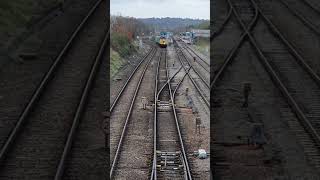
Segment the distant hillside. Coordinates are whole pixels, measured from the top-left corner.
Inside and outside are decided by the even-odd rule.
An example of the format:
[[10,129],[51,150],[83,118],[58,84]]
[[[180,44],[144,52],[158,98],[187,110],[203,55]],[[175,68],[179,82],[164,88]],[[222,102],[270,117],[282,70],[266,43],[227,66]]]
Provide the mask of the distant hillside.
[[188,28],[192,29],[190,28],[195,29],[210,29],[210,21],[208,20],[209,21],[205,21],[197,25],[192,25],[188,26]]
[[204,23],[209,20],[194,19],[184,18],[171,18],[167,17],[165,18],[142,18],[138,19],[140,20],[146,24],[154,27],[158,30],[171,30],[178,29],[190,26],[197,26],[200,24]]

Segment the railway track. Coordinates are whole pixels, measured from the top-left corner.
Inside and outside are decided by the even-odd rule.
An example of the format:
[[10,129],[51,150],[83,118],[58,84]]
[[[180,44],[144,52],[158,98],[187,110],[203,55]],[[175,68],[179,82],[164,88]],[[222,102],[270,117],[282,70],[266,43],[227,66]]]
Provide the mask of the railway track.
[[210,86],[207,80],[202,77],[195,69],[192,65],[188,59],[184,54],[181,49],[176,43],[174,40],[174,47],[176,51],[177,55],[177,56],[185,71],[190,68],[190,69],[187,74],[190,79],[192,83],[199,93],[207,107],[209,107],[210,95],[209,90],[209,86]]
[[[137,159],[141,159],[142,156],[146,156],[145,157],[143,162],[137,164],[145,165],[144,166],[148,164],[148,152],[146,152],[147,147],[145,147],[139,151],[138,149],[135,150],[131,147],[136,147],[137,140],[136,139],[137,134],[142,132],[138,127],[144,126],[139,123],[132,123],[132,125],[126,121],[124,123],[127,129],[127,130],[122,129],[122,133],[123,137],[113,139],[113,146],[111,142],[111,149],[115,151],[114,147],[115,147],[117,143],[121,141],[122,146],[118,143],[116,153],[111,153],[111,159],[113,159],[113,171],[111,171],[110,177],[114,179],[124,178],[125,177],[129,177],[142,178],[144,173],[149,169],[146,167],[137,167],[136,163]],[[112,107],[111,118],[111,127],[113,122],[118,122],[114,120],[116,116],[113,116],[113,113],[117,113],[117,109],[119,109],[118,113],[121,114],[121,109],[127,109],[131,110],[130,107],[121,108],[117,108],[125,104],[125,102],[127,107],[129,102],[133,103],[126,98],[122,100],[122,96],[126,96],[124,95],[129,94],[132,88],[125,87],[128,85],[124,85],[117,98],[115,98],[116,103],[112,103]],[[156,53],[150,51],[141,62],[140,68],[138,67],[135,69],[140,73],[134,72],[132,74],[132,80],[128,79],[126,84],[132,83],[132,87],[138,87],[133,83],[137,81],[138,77],[142,78],[143,69],[142,67],[146,68],[149,62],[148,60],[149,56],[153,56],[152,53]],[[172,79],[182,70],[182,65],[172,76],[170,79]],[[144,94],[150,94],[150,88],[145,88],[147,89],[145,93],[140,92],[141,90],[137,93]],[[131,119],[136,120],[139,115],[135,116],[136,115],[131,115]],[[130,169],[131,168],[127,167],[133,164],[135,164],[135,166]],[[135,156],[136,159],[130,159],[131,156]],[[133,107],[139,107],[136,103]],[[129,129],[136,129],[136,133],[132,130]],[[152,66],[155,66],[155,63],[153,61]],[[130,145],[130,142],[134,142],[134,144]],[[119,159],[115,161],[117,155]],[[131,113],[138,111],[137,109]],[[142,137],[146,137],[145,133]],[[146,151],[141,154],[144,149]],[[151,84],[150,82],[148,83],[144,82],[147,84]],[[155,73],[155,70],[151,71]],[[133,95],[129,95],[133,98]],[[144,124],[148,124],[145,121]],[[115,128],[111,128],[111,132],[112,130]],[[111,137],[115,137],[112,134]],[[144,87],[146,85],[141,85]],[[141,157],[140,158],[136,157],[137,156]],[[128,114],[126,117],[128,118]],[[130,139],[132,140],[125,140]],[[136,78],[136,80],[133,79]],[[151,50],[154,51],[156,50]],[[117,154],[118,151],[118,155]]]
[[[237,22],[233,14],[232,9],[233,8],[228,8],[228,4],[224,1],[225,2],[220,2],[224,6],[220,6],[219,9],[226,8],[228,12],[228,14],[224,19],[220,27],[216,32],[212,38],[211,43],[211,49],[215,49],[215,53],[211,55],[213,59],[212,63],[211,64],[212,69],[211,73],[213,74],[212,77],[215,77],[219,71],[219,70],[224,69],[223,66],[226,66],[229,62],[224,60],[229,56],[230,59],[236,51],[237,47],[235,47],[241,44],[243,40],[239,41],[240,37],[243,38],[245,37],[240,35],[244,32],[242,30],[238,28]],[[213,82],[211,79],[210,85],[210,89],[214,88],[212,86]],[[231,41],[234,45],[229,45]]]
[[[319,54],[317,50],[319,46],[319,42],[318,38],[320,34],[317,25],[314,24],[319,21],[315,18],[306,17],[306,15],[310,14],[318,14],[318,18],[320,16],[319,12],[315,12],[310,9],[301,1],[291,2],[286,2],[289,0],[280,0],[279,3],[279,9],[275,11],[288,12],[288,17],[293,20],[287,23],[286,22],[286,26],[292,26],[292,28],[296,28],[298,29],[294,32],[287,31],[279,22],[265,13],[266,9],[265,4],[261,2],[257,3],[260,11],[264,13],[264,17],[268,22],[273,31],[278,35],[285,44],[290,47],[290,50],[294,52],[297,57],[297,60],[302,62],[303,67],[309,69],[306,71],[319,74],[320,70],[320,65],[317,60]],[[283,21],[282,19],[279,21]]]
[[111,116],[110,117],[110,159],[113,160],[116,152],[119,141],[121,137],[122,131],[126,121],[127,113],[122,113],[130,108],[130,106],[131,102],[134,97],[134,93],[140,79],[148,63],[152,56],[154,56],[156,52],[156,48],[151,48],[147,53],[140,61],[140,62],[136,67],[131,73],[131,74],[117,95],[114,99],[115,100],[109,104],[111,104],[110,109]]
[[[204,84],[205,86],[209,87],[210,76],[209,69],[210,66],[208,65],[202,65],[204,64],[199,62],[204,62],[196,59],[196,63],[195,64],[193,57],[195,57],[191,55],[188,50],[186,50],[182,44],[176,41],[175,42],[177,43],[179,50],[184,58],[192,68],[192,69],[197,75]],[[186,52],[188,53],[185,53]]]
[[[320,104],[319,93],[319,78],[305,62],[306,62],[291,46],[286,43],[281,43],[282,39],[277,37],[270,33],[264,35],[257,33],[262,31],[257,30],[253,35],[256,40],[257,45],[268,59],[268,66],[271,66],[270,70],[272,70],[277,81],[283,92],[287,97],[289,102],[299,118],[301,122],[305,127],[309,133],[311,137],[304,139],[301,143],[304,145],[306,154],[308,155],[311,161],[314,161],[315,166],[319,168],[320,157],[319,150],[314,145],[319,143],[319,135],[318,116]],[[268,24],[268,20],[264,18],[264,23],[258,23],[256,28],[266,29],[273,24]],[[262,17],[265,17],[261,10],[259,11]],[[264,39],[263,44],[260,38]],[[301,84],[305,84],[305,86],[301,86]],[[272,47],[268,46],[271,43]],[[275,48],[277,51],[273,52]],[[270,48],[273,48],[272,52]],[[313,140],[309,138],[315,138]],[[311,143],[311,146],[307,145]],[[313,153],[309,153],[310,150]]]
[[[286,100],[297,117],[297,121],[286,119],[290,127],[303,147],[305,155],[306,155],[315,168],[319,168],[319,127],[318,116],[320,99],[318,99],[319,95],[319,78],[307,64],[305,60],[283,36],[261,10],[254,0],[243,1],[242,3],[248,3],[244,5],[235,5],[234,1],[229,0],[228,2],[231,9],[241,27],[244,32],[240,40],[235,47],[222,66],[212,82],[212,90],[215,92],[218,79],[222,77],[222,74],[226,72],[227,67],[231,62],[242,43],[248,40],[256,53],[259,60],[277,88],[281,91],[283,96]],[[244,15],[238,14],[243,12],[241,7],[252,8],[255,16],[251,16],[251,19],[243,17],[248,15],[248,10],[244,11]]]
[[[152,169],[150,179],[192,179],[191,174],[188,163],[187,155],[184,146],[176,111],[174,98],[173,95],[176,91],[179,85],[176,86],[175,90],[172,89],[170,81],[175,75],[170,78],[169,76],[166,53],[166,50],[161,52],[162,57],[161,55],[158,65],[156,84],[157,90],[154,95],[156,103],[154,108],[154,152]],[[180,68],[177,72],[178,72],[182,69]]]
[[[215,12],[217,16],[217,20],[215,21],[214,22],[213,30],[210,37],[210,41],[213,42],[214,39],[219,36],[221,32],[223,32],[226,25],[230,19],[231,15],[232,15],[232,11],[230,9],[226,8],[221,8],[227,4],[227,3],[222,1],[218,1],[213,3],[216,3],[211,6],[214,7],[220,7],[215,9],[214,13]],[[227,15],[222,15],[222,14],[226,14]]]
[[292,0],[280,0],[281,3],[292,13],[307,26],[318,35],[320,35],[320,30],[319,32],[318,28],[320,25],[320,20],[319,22],[320,15],[320,11],[318,10],[313,6],[312,6],[308,0],[290,1]]
[[[101,58],[97,55],[103,48],[107,31],[105,15],[105,1],[99,0],[77,28],[66,45],[58,56],[45,76],[19,118],[16,125],[12,131],[0,152],[1,167],[0,172],[0,177],[4,179],[17,179],[21,178],[38,179],[53,179],[56,175],[56,179],[61,179],[63,174],[65,160],[68,156],[80,120],[79,116],[82,112],[96,74],[100,66]],[[62,167],[57,169],[60,160]],[[77,51],[82,48],[81,54]]]
[[192,57],[197,57],[197,61],[196,59],[197,64],[199,64],[202,68],[202,69],[208,73],[210,73],[210,65],[208,61],[209,60],[206,60],[203,58],[191,48],[185,43],[183,42],[182,48]]
[[120,100],[119,99],[123,96],[121,95],[126,93],[124,93],[125,89],[130,85],[128,85],[131,81],[133,78],[133,77],[141,66],[145,65],[145,61],[150,54],[151,54],[154,49],[154,47],[151,47],[147,52],[140,60],[139,62],[131,72],[128,76],[121,88],[118,90],[115,96],[115,97],[109,99],[111,100],[110,103],[111,104],[110,108],[110,112],[113,112],[114,109],[117,104],[121,104],[117,102]]
[[105,88],[107,73],[107,63],[106,58],[108,57],[106,51],[107,51],[106,46],[109,34],[110,33],[106,33],[103,42],[94,62],[92,69],[88,78],[75,115],[73,121],[73,123],[68,135],[68,138],[65,145],[63,154],[62,154],[55,179],[57,180],[62,179],[98,179],[107,177],[107,164],[105,163],[107,159],[107,153],[105,145],[105,136],[102,127],[101,122],[104,118],[102,112],[104,112],[106,105],[106,97]]
[[[179,75],[169,75],[174,78],[170,81],[171,83],[171,87],[173,91],[172,96],[175,101],[175,105],[177,108],[177,118],[179,123],[180,129],[185,146],[189,167],[191,171],[192,179],[209,179],[209,159],[200,159],[193,153],[200,148],[202,149],[209,150],[210,123],[209,122],[210,117],[209,116],[210,110],[198,95],[196,88],[189,88],[194,86],[191,81],[188,77],[188,73],[190,72],[190,68],[188,69],[184,69],[177,74]],[[182,68],[183,66],[177,57],[177,54],[173,55],[172,53],[177,53],[172,51],[174,47],[170,47],[167,51],[169,52],[168,64],[170,64],[174,61],[178,61],[177,64]],[[194,124],[197,117],[201,118],[202,124],[201,131],[201,135],[195,133]],[[169,68],[170,74],[174,72],[170,66]],[[187,93],[185,91],[186,87],[191,90]],[[185,104],[188,102],[188,105]]]
[[[145,110],[142,109],[140,101],[145,96],[148,100],[152,99],[152,91],[149,90],[154,88],[152,83],[155,78],[154,72],[156,68],[154,64],[155,58],[154,58],[157,53],[157,49],[155,48],[144,58],[146,58],[144,66],[138,69],[139,72],[134,75],[134,79],[130,80],[130,86],[133,86],[134,92],[130,99],[126,99],[130,106],[125,109],[120,109],[119,113],[125,114],[125,119],[124,121],[111,115],[111,128],[113,121],[117,121],[123,122],[123,128],[120,129],[121,135],[118,141],[111,143],[111,150],[113,150],[112,146],[116,147],[116,151],[111,151],[111,156],[112,163],[110,173],[110,179],[125,178],[133,178],[144,179],[148,177],[148,169],[147,162],[151,157],[151,153],[152,143],[151,145],[152,124],[149,120],[151,115],[148,108]],[[131,93],[126,92],[123,96],[126,96]],[[114,138],[114,135],[111,130],[111,137]],[[129,113],[123,113],[123,111],[127,111]],[[121,106],[124,104],[117,103]],[[151,139],[149,141],[144,139]],[[131,90],[128,87],[126,89]],[[145,138],[149,136],[151,138]]]

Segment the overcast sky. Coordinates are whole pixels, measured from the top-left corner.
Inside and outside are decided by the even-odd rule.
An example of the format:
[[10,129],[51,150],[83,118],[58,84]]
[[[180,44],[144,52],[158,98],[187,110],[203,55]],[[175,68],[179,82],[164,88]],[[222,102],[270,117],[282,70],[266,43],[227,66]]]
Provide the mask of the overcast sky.
[[183,18],[204,19],[210,19],[210,0],[110,0],[110,11],[112,15],[117,15],[121,14],[123,16],[128,16],[140,18],[163,17],[179,17]]

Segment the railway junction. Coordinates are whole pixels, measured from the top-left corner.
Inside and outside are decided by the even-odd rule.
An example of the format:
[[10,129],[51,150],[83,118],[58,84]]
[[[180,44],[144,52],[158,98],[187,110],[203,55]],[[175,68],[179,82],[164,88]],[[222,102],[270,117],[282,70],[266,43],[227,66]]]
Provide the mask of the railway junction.
[[12,53],[0,65],[0,116],[0,179],[60,180],[123,179],[209,179],[210,169],[210,112],[209,104],[210,68],[209,57],[201,54],[190,45],[184,43],[179,36],[174,37],[170,45],[160,46],[153,42],[146,40],[142,49],[143,56],[136,57],[130,68],[118,73],[116,79],[110,81],[109,60],[111,53],[109,47],[111,31],[108,27],[107,0],[69,0],[67,1],[58,1],[57,7],[52,8],[34,23],[32,27],[15,39],[10,49]]
[[319,2],[312,0],[283,0],[273,1],[251,0],[216,0],[213,5],[216,18],[211,45],[213,52],[211,65],[212,78],[211,85],[211,153],[212,161],[211,168],[214,179],[311,179],[319,179],[319,131],[319,114],[320,110],[319,87],[319,25],[320,15]]
[[[105,15],[106,0],[90,0],[84,1],[70,0],[51,12],[32,29],[31,38],[18,38],[12,49],[17,49],[18,53],[7,61],[1,62],[0,115],[0,179],[58,180],[63,179],[189,179],[246,179],[289,179],[320,179],[320,137],[319,122],[320,114],[319,35],[320,3],[315,0],[217,0],[212,2],[216,18],[211,36],[212,60],[195,49],[191,44],[175,34],[170,44],[161,38],[161,46],[149,40],[144,40],[143,55],[135,60],[131,67],[120,73],[110,80],[110,99],[105,85],[109,83],[108,43],[109,39],[108,19]],[[30,45],[34,39],[39,39],[41,45]],[[38,50],[30,53],[29,49]]]
[[177,36],[173,38],[173,43],[164,49],[152,42],[148,43],[148,51],[136,67],[132,69],[131,73],[127,73],[125,78],[114,77],[122,82],[111,80],[111,93],[116,95],[111,96],[110,131],[110,162],[111,166],[110,179],[210,179],[210,148],[209,144],[210,138],[210,113],[209,103],[210,101],[209,90],[210,75],[209,70],[209,58],[196,51],[189,45],[185,43]]

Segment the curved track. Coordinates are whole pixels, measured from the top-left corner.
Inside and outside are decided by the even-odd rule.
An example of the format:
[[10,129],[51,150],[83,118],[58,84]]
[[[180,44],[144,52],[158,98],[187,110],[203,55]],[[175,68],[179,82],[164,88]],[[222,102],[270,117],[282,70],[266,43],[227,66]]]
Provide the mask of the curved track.
[[[254,15],[251,21],[243,20],[243,15],[239,15],[243,11],[238,7],[230,0],[228,0],[230,7],[242,28],[245,32],[236,46],[225,61],[223,66],[219,70],[217,74],[214,78],[211,85],[213,91],[215,91],[215,85],[230,63],[243,42],[247,39],[254,49],[261,63],[264,67],[275,84],[279,89],[289,104],[292,110],[298,118],[299,122],[295,124],[292,128],[297,134],[296,135],[305,149],[305,153],[316,168],[319,168],[319,148],[319,130],[318,114],[320,105],[319,82],[319,78],[302,57],[274,25],[266,16],[257,5],[254,0],[246,1],[247,3],[246,7],[254,8]],[[301,132],[301,126],[305,128],[305,132]],[[306,131],[308,135],[303,135]],[[277,49],[276,53],[274,49]],[[264,34],[259,33],[264,32]]]
[[[33,179],[53,179],[61,154],[64,154],[60,164],[64,164],[64,160],[67,156],[71,143],[76,132],[75,130],[79,123],[79,116],[83,109],[85,102],[101,60],[100,56],[101,52],[105,45],[107,34],[107,29],[105,15],[105,1],[99,0],[84,19],[74,32],[65,46],[56,59],[43,79],[21,115],[15,127],[8,138],[0,153],[1,167],[0,177],[18,179],[21,177]],[[19,162],[26,162],[23,168],[19,167]],[[78,53],[77,49],[82,49],[82,53]],[[58,169],[63,175],[63,168]],[[34,166],[35,162],[38,165]],[[61,176],[56,178],[61,179]],[[63,143],[67,140],[66,144]]]
[[208,61],[199,56],[199,54],[197,53],[185,43],[183,42],[182,48],[185,49],[185,50],[189,55],[193,57],[197,57],[196,61],[194,61],[198,63],[196,64],[199,64],[203,69],[205,71],[208,73],[210,73],[210,66],[209,62],[206,62]]
[[[115,176],[126,176],[131,174],[124,174],[125,170],[125,166],[123,172],[121,169],[121,164],[125,165],[127,160],[122,158],[127,156],[126,155],[130,156],[130,153],[125,153],[126,151],[131,152],[130,140],[128,139],[140,135],[134,134],[134,127],[132,127],[136,124],[132,121],[138,121],[139,113],[145,114],[147,112],[140,112],[140,107],[137,102],[137,97],[143,95],[140,93],[141,89],[141,83],[147,83],[143,81],[146,79],[150,79],[145,75],[148,70],[150,78],[150,72],[154,72],[152,70],[153,64],[150,68],[150,64],[157,52],[156,47],[149,56],[146,56],[147,60],[145,66],[139,70],[142,71],[135,77],[138,82],[134,89],[134,93],[130,100],[128,101],[130,105],[128,109],[128,113],[125,115],[125,119],[123,127],[121,131],[121,135],[119,140],[116,144],[116,150],[114,154],[111,150],[111,155],[115,154],[112,158],[112,163],[110,173],[110,179],[115,178]],[[146,122],[144,121],[140,122],[142,123],[140,128],[147,126],[148,122],[148,118],[145,118]],[[112,115],[110,120],[117,121],[117,120],[112,118]],[[132,163],[130,158],[126,159],[131,162],[129,165]],[[135,156],[139,154],[131,154],[131,156]],[[122,115],[125,109],[122,109]],[[133,133],[132,137],[130,133]],[[132,140],[131,143],[135,143]],[[151,99],[150,97],[147,99]]]
[[[151,177],[150,179],[166,179],[170,178],[177,179],[192,179],[187,157],[183,142],[175,107],[174,96],[175,93],[180,84],[183,79],[179,83],[174,91],[171,89],[171,85],[170,81],[175,75],[169,79],[168,65],[167,67],[166,51],[162,52],[164,56],[160,59],[158,68],[157,72],[157,76],[156,85],[158,90],[155,93],[155,98],[156,102],[154,112],[154,153]],[[179,72],[182,67],[180,67]]]
[[200,75],[198,71],[197,72],[188,59],[184,54],[181,49],[182,48],[178,46],[174,40],[174,47],[176,51],[178,58],[181,64],[183,64],[183,68],[188,72],[187,74],[195,88],[196,88],[198,92],[202,98],[205,104],[209,107],[210,96],[209,89],[209,83]]

